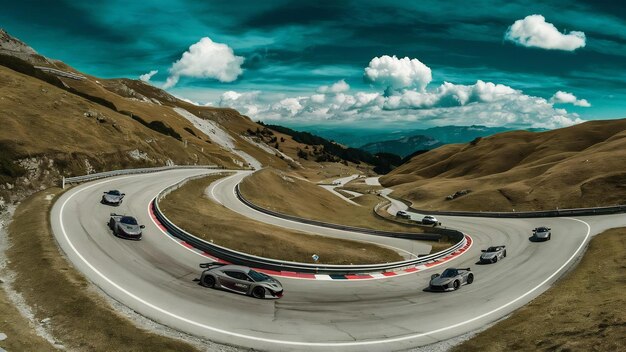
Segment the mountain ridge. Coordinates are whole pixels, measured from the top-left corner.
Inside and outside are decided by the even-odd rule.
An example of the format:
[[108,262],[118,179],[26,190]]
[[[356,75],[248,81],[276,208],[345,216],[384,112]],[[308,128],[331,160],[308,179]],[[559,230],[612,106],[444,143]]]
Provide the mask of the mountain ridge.
[[[593,207],[626,204],[626,165],[623,161],[626,156],[626,119],[591,121],[561,129],[542,132],[512,131],[478,139],[466,144],[449,144],[416,156],[381,179],[383,185],[393,187],[395,196],[411,201],[416,208],[426,209],[488,211],[548,210],[558,208]],[[449,200],[445,198],[461,190],[472,190],[468,194]]]

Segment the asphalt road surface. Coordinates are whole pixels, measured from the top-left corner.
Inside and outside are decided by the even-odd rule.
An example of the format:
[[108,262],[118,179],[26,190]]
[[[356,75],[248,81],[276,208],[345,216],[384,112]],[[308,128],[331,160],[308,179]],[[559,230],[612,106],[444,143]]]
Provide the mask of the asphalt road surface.
[[[544,291],[581,257],[589,237],[605,229],[626,224],[625,215],[600,216],[591,218],[503,219],[439,217],[445,225],[460,229],[472,236],[474,244],[467,252],[445,265],[413,274],[377,280],[343,280],[325,281],[280,278],[286,293],[281,300],[259,300],[227,292],[203,288],[193,281],[201,273],[198,264],[207,260],[179,244],[160,230],[149,216],[149,204],[159,191],[189,176],[219,172],[215,170],[175,170],[150,174],[117,177],[82,184],[66,192],[54,205],[50,216],[54,234],[70,261],[94,283],[115,299],[149,318],[182,331],[219,342],[264,350],[367,351],[400,350],[444,340],[479,328],[510,313]],[[475,282],[454,292],[442,293],[425,292],[430,275],[452,266],[473,268]],[[234,197],[232,186],[245,174],[240,173],[216,185],[210,192],[224,205],[251,218],[301,230],[303,225],[264,216],[240,204]],[[106,225],[111,212],[133,215],[146,226],[142,241],[130,241],[114,237]],[[476,265],[481,250],[492,245],[507,245],[508,258],[491,265]],[[110,189],[119,189],[127,194],[120,208],[99,204],[102,193]],[[530,229],[545,224],[553,229],[552,240],[541,243],[529,241]],[[333,230],[307,227],[306,230],[329,236],[343,235]],[[351,238],[363,239],[362,234],[351,234]],[[191,208],[188,216],[195,216]]]

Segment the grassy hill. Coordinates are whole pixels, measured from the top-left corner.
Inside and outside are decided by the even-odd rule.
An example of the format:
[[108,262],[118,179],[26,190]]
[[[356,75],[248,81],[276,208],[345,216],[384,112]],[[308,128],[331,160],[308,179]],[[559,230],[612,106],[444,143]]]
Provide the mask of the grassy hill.
[[[215,164],[228,168],[247,167],[252,160],[261,165],[285,170],[306,167],[321,168],[320,164],[312,160],[299,160],[297,151],[308,147],[285,134],[273,132],[277,141],[270,146],[266,141],[248,132],[264,128],[232,109],[197,106],[179,99],[160,89],[138,80],[124,79],[102,79],[79,72],[62,62],[41,56],[33,49],[0,29],[0,130],[0,208],[6,203],[58,181],[61,175],[70,176],[121,168],[165,165],[170,164]],[[203,130],[192,119],[206,122]],[[51,72],[41,66],[63,72]],[[61,73],[74,74],[73,78]]]
[[[416,156],[381,179],[383,185],[393,187],[395,196],[410,200],[416,208],[489,211],[533,210],[626,204],[626,119],[616,120],[587,122],[576,126],[545,132],[531,132],[521,131],[507,132],[484,138],[478,138],[470,143],[447,145]],[[468,194],[447,201],[447,196],[462,190],[471,190]]]
[[239,187],[245,198],[260,206],[286,214],[338,224],[375,229],[404,232],[423,232],[418,227],[401,224],[395,224],[379,218],[373,212],[373,207],[385,199],[373,194],[366,194],[352,199],[359,205],[351,204],[340,199],[335,195],[314,183],[300,178],[294,173],[290,174],[271,168],[267,168],[246,177]]

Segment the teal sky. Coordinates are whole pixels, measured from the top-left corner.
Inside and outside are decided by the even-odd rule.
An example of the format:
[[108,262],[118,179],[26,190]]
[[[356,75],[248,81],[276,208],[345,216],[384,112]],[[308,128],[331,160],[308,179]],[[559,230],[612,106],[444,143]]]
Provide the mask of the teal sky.
[[467,2],[429,1],[410,2],[402,1],[194,1],[188,0],[131,2],[115,1],[1,1],[0,26],[44,55],[61,60],[82,71],[105,78],[122,77],[135,78],[154,70],[149,83],[161,87],[165,84],[171,93],[199,104],[232,106],[253,118],[291,125],[349,125],[353,127],[419,128],[449,124],[555,128],[587,120],[626,117],[626,7],[618,2],[578,1],[474,1],[470,7]]

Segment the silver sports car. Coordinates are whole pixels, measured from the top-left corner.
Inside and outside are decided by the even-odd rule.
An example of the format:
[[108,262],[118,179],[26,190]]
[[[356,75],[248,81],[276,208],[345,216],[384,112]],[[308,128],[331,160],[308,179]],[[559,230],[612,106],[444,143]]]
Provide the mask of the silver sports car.
[[101,200],[101,204],[106,204],[119,206],[121,204],[125,194],[117,190],[111,190],[104,193]]
[[499,260],[505,258],[507,254],[506,248],[503,244],[499,246],[492,246],[485,250],[482,250],[482,253],[480,257],[480,263],[495,263]]
[[551,229],[547,227],[538,227],[534,229],[533,230],[533,237],[538,240],[550,240],[551,238]]
[[429,290],[434,291],[453,291],[459,289],[463,285],[472,283],[474,279],[474,276],[470,269],[471,268],[448,268],[441,274],[432,274],[429,286]]
[[441,224],[435,217],[430,215],[427,215],[423,217],[422,221],[421,221],[423,225],[432,225],[434,226],[441,225]]
[[123,215],[119,215],[112,212],[108,224],[109,228],[112,230],[113,234],[119,237],[136,240],[140,240],[142,236],[142,229],[146,226],[142,225],[139,225],[137,221],[134,217]]
[[283,288],[280,282],[273,278],[263,273],[258,272],[247,267],[234,265],[228,265],[216,263],[204,263],[199,266],[205,269],[202,273],[200,279],[200,284],[206,287],[215,288],[219,288],[251,296],[259,299],[268,298],[280,298],[283,294]]

